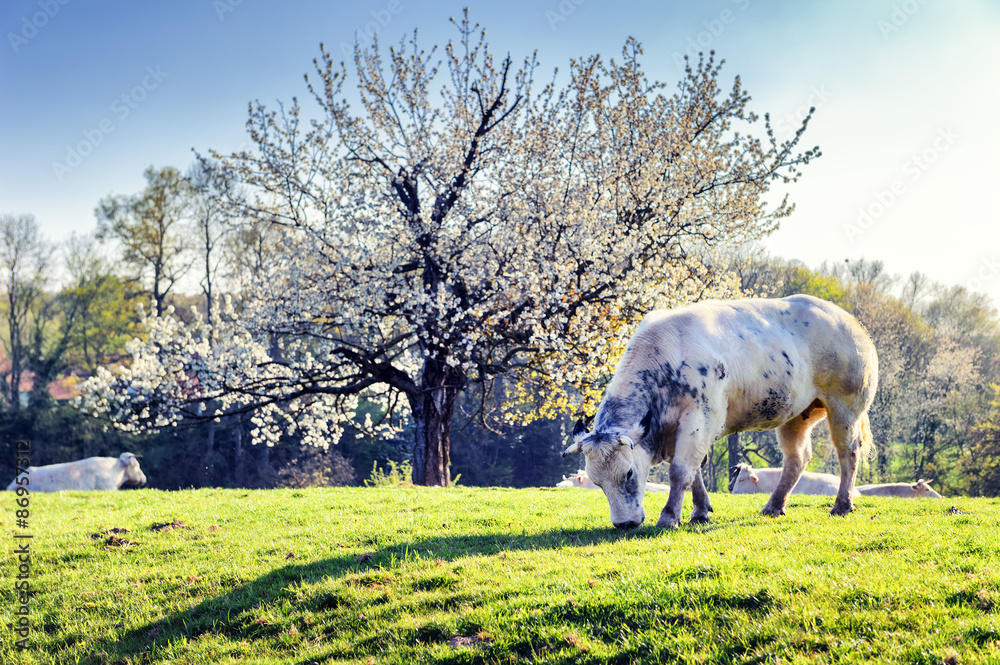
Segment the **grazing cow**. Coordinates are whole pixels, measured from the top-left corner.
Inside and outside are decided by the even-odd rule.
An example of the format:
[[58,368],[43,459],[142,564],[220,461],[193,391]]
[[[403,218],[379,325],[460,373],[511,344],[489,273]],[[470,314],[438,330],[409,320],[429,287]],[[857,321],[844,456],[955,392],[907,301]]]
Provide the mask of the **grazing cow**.
[[139,465],[138,456],[132,453],[123,453],[119,458],[92,457],[76,461],[37,467],[29,466],[27,471],[28,483],[17,483],[25,474],[20,475],[6,489],[13,490],[20,486],[26,487],[33,492],[55,492],[67,490],[116,490],[124,484],[146,485],[146,478]]
[[[556,484],[557,488],[575,487],[587,489],[600,489],[597,485],[592,482],[587,476],[585,471],[581,470],[574,475],[569,477],[564,476],[563,480]],[[669,492],[669,486],[655,483],[646,483],[646,491],[654,493],[659,492]]]
[[642,504],[650,466],[669,459],[670,495],[656,526],[678,527],[685,491],[692,489],[694,504],[691,522],[708,522],[711,505],[698,467],[714,441],[733,432],[776,428],[784,458],[781,476],[762,512],[773,517],[784,514],[788,496],[811,456],[810,430],[826,416],[841,469],[839,490],[830,514],[845,515],[853,509],[852,496],[858,461],[869,453],[872,439],[867,412],[877,387],[877,355],[870,336],[856,319],[834,304],[810,296],[798,295],[785,298],[703,302],[674,310],[648,313],[630,340],[596,414],[592,431],[578,421],[572,442],[562,455],[584,452],[588,477],[603,490],[609,502],[611,521],[618,528],[635,528],[646,519]]
[[896,483],[878,484],[858,486],[857,489],[861,495],[868,496],[886,496],[908,498],[944,498],[930,487],[928,481],[922,479],[913,484],[907,483]]
[[[730,484],[729,491],[734,494],[772,493],[777,486],[781,474],[783,470],[779,468],[754,469],[751,465],[743,463],[736,466],[737,473]],[[837,475],[804,471],[790,493],[795,494],[818,495],[834,496],[838,494],[841,479]],[[855,488],[852,497],[856,498],[860,496],[859,488]]]

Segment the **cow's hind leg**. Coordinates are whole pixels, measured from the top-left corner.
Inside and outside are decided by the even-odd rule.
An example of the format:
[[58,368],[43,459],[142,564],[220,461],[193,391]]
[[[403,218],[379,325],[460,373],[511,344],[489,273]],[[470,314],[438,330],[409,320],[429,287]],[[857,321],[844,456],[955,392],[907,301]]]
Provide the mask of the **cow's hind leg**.
[[694,508],[691,516],[690,523],[694,524],[699,523],[709,523],[710,519],[709,513],[713,511],[704,481],[703,475],[700,469],[696,472],[692,485],[692,493]]
[[777,438],[783,454],[783,467],[778,483],[762,513],[769,516],[784,515],[788,496],[794,488],[812,455],[811,440],[811,429],[827,414],[822,404],[817,401],[801,414],[783,424],[777,428]]
[[866,455],[870,449],[871,441],[871,432],[867,413],[856,414],[846,408],[831,409],[830,422],[831,437],[838,455],[841,471],[841,482],[831,515],[844,516],[853,510],[853,493],[858,464],[862,455]]

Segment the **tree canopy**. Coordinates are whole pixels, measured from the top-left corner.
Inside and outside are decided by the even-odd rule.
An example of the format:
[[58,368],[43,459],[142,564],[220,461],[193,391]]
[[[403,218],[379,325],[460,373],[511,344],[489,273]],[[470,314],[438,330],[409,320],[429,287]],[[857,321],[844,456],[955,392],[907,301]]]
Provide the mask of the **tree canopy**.
[[[421,50],[415,33],[384,54],[378,42],[356,50],[352,69],[322,48],[307,86],[321,113],[307,121],[298,102],[274,111],[252,103],[248,125],[253,150],[211,157],[215,186],[231,220],[280,228],[268,263],[250,272],[226,311],[209,325],[182,326],[168,315],[147,317],[148,338],[131,346],[134,363],[118,375],[103,370],[89,385],[88,408],[111,413],[123,427],[161,426],[198,414],[209,399],[223,412],[252,411],[258,440],[274,442],[284,426],[321,445],[336,441],[362,398],[380,404],[385,417],[368,425],[392,428],[405,414],[414,424],[414,482],[448,485],[451,417],[460,394],[473,388],[482,414],[489,410],[499,376],[567,411],[584,408],[627,336],[628,326],[653,307],[674,305],[734,289],[711,258],[713,247],[764,235],[792,210],[786,199],[769,210],[764,200],[773,184],[793,181],[819,150],[798,151],[805,123],[789,141],[777,142],[767,119],[756,136],[751,128],[758,120],[738,77],[726,94],[718,84],[722,65],[711,55],[690,64],[676,89],[647,77],[641,65],[642,47],[630,39],[617,60],[595,55],[571,61],[567,77],[539,85],[537,54],[517,66],[509,56],[497,62],[481,28],[464,18],[455,22],[459,36],[442,49]],[[346,93],[352,70],[360,104],[354,111]],[[535,409],[518,412],[523,420],[541,412]]]

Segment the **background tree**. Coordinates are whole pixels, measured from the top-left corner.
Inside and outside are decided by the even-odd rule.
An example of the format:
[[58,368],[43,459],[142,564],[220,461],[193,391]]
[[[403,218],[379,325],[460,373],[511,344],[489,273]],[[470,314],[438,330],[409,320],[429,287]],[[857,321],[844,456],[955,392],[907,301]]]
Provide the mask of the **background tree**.
[[[222,246],[229,229],[225,224],[223,207],[211,175],[211,165],[200,159],[189,171],[186,178],[190,195],[188,213],[195,230],[196,241],[191,243],[197,251],[201,272],[199,283],[205,299],[204,310],[207,323],[211,327],[216,306],[215,289],[221,264],[224,259]],[[216,419],[212,418],[206,423],[206,440],[202,467],[206,480],[213,476],[217,456],[215,451]],[[206,411],[213,415],[217,407],[213,400],[206,403]],[[313,474],[306,477],[321,477]]]
[[211,175],[211,164],[199,160],[189,171],[186,177],[190,197],[187,211],[197,239],[191,244],[197,252],[201,273],[199,284],[205,299],[205,308],[207,322],[211,325],[218,279],[225,257],[223,249],[226,237],[233,229],[225,223],[225,211],[222,205],[221,192],[217,191]]
[[986,388],[979,370],[977,350],[973,347],[960,345],[948,338],[941,338],[934,343],[931,357],[909,386],[910,393],[903,404],[901,421],[906,424],[899,462],[913,479],[930,478],[951,486],[944,488],[954,491],[959,484],[953,475],[982,414],[978,404]]
[[95,211],[98,223],[97,237],[102,240],[115,240],[121,245],[123,260],[135,269],[137,282],[149,284],[157,315],[163,313],[167,296],[192,265],[186,254],[188,244],[185,238],[184,220],[190,203],[191,189],[188,183],[174,167],[166,167],[158,171],[150,166],[144,173],[148,185],[142,193],[129,196],[109,196],[101,200]]
[[[362,399],[375,400],[393,424],[404,411],[414,422],[414,483],[449,485],[451,421],[459,395],[471,388],[484,408],[494,398],[493,379],[505,374],[551,397],[555,408],[587,409],[575,391],[593,396],[638,316],[654,307],[688,302],[704,295],[720,277],[707,252],[722,241],[760,237],[792,210],[786,201],[768,211],[763,201],[773,182],[789,182],[817,151],[795,152],[805,124],[790,141],[778,143],[766,122],[766,139],[753,138],[745,129],[757,120],[738,78],[727,95],[718,86],[721,64],[710,57],[690,66],[675,93],[646,77],[640,65],[641,47],[630,39],[619,61],[594,56],[571,62],[567,86],[534,87],[535,58],[516,69],[510,59],[495,62],[481,29],[460,20],[458,42],[446,44],[442,64],[410,38],[383,57],[377,42],[354,55],[361,114],[353,113],[343,93],[349,71],[324,50],[316,63],[318,78],[308,84],[324,116],[307,124],[297,103],[279,113],[254,104],[248,128],[256,150],[229,156],[216,155],[231,217],[281,226],[280,259],[258,279],[242,288],[245,299],[210,334],[206,326],[183,327],[164,316],[149,319],[150,340],[131,349],[136,358],[129,375],[102,374],[90,384],[90,407],[138,425],[168,425],[212,398],[231,412],[253,408],[256,439],[275,442],[282,422],[320,446],[336,440]],[[115,395],[129,395],[129,408],[115,410]],[[267,346],[276,336],[278,356]]]
[[905,404],[913,395],[912,388],[921,367],[925,364],[932,333],[917,313],[906,308],[900,301],[871,283],[862,283],[854,286],[851,292],[851,310],[872,336],[879,356],[879,386],[872,406],[869,411],[876,454],[875,472],[882,479],[888,479],[891,473],[890,464],[894,442],[900,439],[906,426]]
[[969,453],[963,460],[962,469],[966,475],[968,491],[973,495],[988,496],[1000,496],[1000,385],[994,383],[989,385],[989,405],[984,418],[975,428],[970,438]]
[[93,235],[81,236],[73,233],[64,246],[66,256],[65,265],[70,279],[58,296],[74,320],[66,362],[78,369],[91,372],[98,366],[109,362],[124,350],[125,343],[137,334],[136,325],[137,286],[118,271],[117,262],[105,254]]
[[0,284],[4,298],[5,334],[2,340],[7,362],[0,375],[3,386],[3,398],[7,407],[15,412],[21,408],[21,394],[27,374],[31,368],[32,343],[36,340],[36,330],[39,326],[38,313],[44,305],[45,287],[48,281],[54,247],[41,236],[37,223],[32,215],[3,214],[0,218]]

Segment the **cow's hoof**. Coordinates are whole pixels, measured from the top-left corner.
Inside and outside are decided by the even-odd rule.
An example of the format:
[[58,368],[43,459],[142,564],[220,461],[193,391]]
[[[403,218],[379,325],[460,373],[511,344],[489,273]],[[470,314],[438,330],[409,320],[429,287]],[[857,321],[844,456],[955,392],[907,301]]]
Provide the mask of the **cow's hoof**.
[[660,528],[675,529],[679,527],[680,521],[678,518],[671,515],[661,514],[661,515],[657,522],[656,526]]
[[845,516],[854,510],[853,505],[849,504],[845,505],[835,504],[829,513],[833,516]]
[[706,515],[692,515],[689,524],[710,524],[710,519],[709,515],[705,514]]
[[763,515],[772,517],[776,517],[785,515],[785,511],[784,507],[779,507],[777,508],[767,504],[762,511]]

